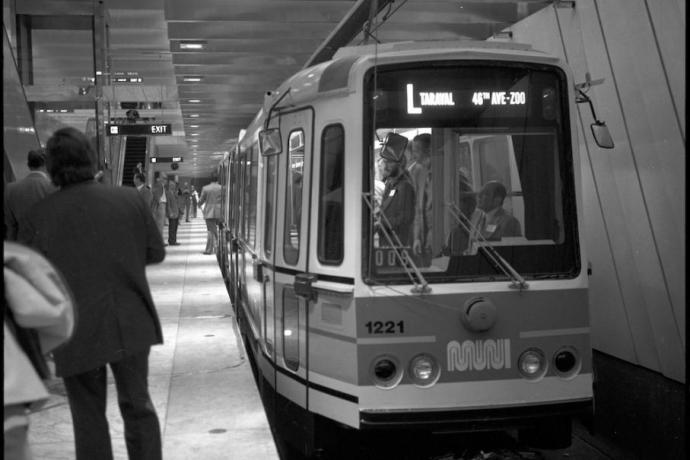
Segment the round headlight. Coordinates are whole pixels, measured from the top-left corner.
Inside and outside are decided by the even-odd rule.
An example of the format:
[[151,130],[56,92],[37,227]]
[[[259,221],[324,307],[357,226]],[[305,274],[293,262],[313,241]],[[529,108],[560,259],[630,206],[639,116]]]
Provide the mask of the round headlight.
[[558,375],[566,378],[571,377],[577,374],[581,367],[581,362],[576,350],[570,347],[565,347],[558,350],[554,355],[553,360],[553,364]]
[[415,356],[410,362],[409,369],[410,376],[415,384],[419,386],[425,387],[433,385],[438,379],[440,375],[440,368],[437,362],[432,356],[424,354]]
[[529,379],[537,379],[543,376],[546,372],[546,361],[543,352],[537,349],[529,349],[522,353],[519,358],[518,363],[519,370],[523,376]]
[[387,389],[392,388],[400,382],[402,375],[399,364],[395,358],[391,356],[379,356],[373,362],[370,371],[374,383],[377,387]]

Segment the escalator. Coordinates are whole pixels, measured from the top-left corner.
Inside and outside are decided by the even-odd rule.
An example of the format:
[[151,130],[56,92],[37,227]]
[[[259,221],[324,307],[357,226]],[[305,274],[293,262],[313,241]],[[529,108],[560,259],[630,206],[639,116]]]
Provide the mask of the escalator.
[[127,136],[124,157],[122,176],[122,186],[134,186],[133,179],[137,164],[141,163],[144,169],[146,166],[146,158],[147,138],[144,136]]

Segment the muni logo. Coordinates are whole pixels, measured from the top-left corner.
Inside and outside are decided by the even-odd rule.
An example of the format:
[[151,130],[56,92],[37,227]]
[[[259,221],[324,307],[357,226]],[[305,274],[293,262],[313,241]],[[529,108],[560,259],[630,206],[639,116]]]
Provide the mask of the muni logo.
[[486,340],[477,340],[473,341],[467,340],[461,344],[456,341],[449,342],[447,346],[447,353],[448,371],[460,371],[475,370],[479,371],[489,369],[509,369],[511,366],[510,339],[488,339]]

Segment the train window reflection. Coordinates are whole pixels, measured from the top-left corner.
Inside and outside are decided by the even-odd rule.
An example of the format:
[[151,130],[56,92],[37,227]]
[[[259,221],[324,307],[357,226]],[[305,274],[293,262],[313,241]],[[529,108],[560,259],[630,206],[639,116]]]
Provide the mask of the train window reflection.
[[320,179],[318,253],[319,261],[325,264],[336,265],[343,260],[343,230],[344,224],[343,211],[343,202],[344,192],[343,188],[344,162],[344,131],[342,125],[333,125],[325,128],[323,133],[321,150],[322,154]]

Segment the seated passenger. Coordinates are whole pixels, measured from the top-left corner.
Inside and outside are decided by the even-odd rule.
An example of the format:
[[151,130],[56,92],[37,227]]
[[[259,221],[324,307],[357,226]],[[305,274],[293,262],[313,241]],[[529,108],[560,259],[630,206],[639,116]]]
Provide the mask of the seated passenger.
[[[411,247],[412,243],[414,216],[415,218],[415,192],[404,166],[405,157],[402,151],[397,154],[391,147],[387,147],[381,152],[382,166],[382,176],[385,186],[382,194],[380,210],[387,220],[390,226],[385,229],[390,233],[396,233],[403,247]],[[384,226],[383,218],[378,217],[375,225],[379,231],[382,245],[389,245],[388,241],[379,229]]]
[[518,220],[508,212],[503,209],[502,205],[507,193],[505,186],[497,181],[490,181],[483,186],[478,195],[478,200],[477,207],[484,211],[485,215],[484,219],[480,223],[480,231],[483,238],[487,240],[499,240],[503,237],[522,236],[520,224]]

